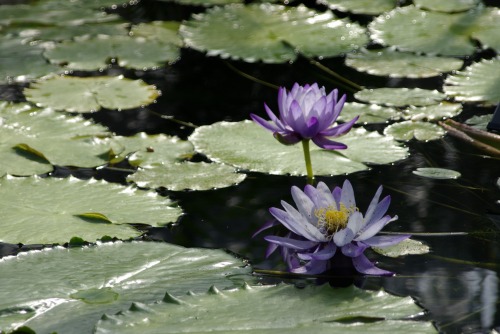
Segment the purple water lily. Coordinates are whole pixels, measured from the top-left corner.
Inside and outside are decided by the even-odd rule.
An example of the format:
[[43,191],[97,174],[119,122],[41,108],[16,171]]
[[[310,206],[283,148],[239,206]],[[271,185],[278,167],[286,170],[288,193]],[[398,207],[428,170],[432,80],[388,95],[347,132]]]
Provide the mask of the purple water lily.
[[[277,221],[287,228],[290,232],[284,237],[272,235],[264,237],[270,244],[267,256],[280,246],[285,261],[292,273],[319,274],[332,268],[332,258],[339,252],[345,257],[350,258],[355,269],[362,274],[377,275],[392,275],[393,273],[376,267],[363,253],[368,247],[377,247],[382,248],[394,245],[410,237],[410,235],[401,235],[393,236],[377,234],[385,225],[399,217],[386,215],[390,202],[390,195],[379,201],[382,191],[382,185],[378,188],[364,216],[356,206],[352,184],[347,179],[341,188],[337,187],[332,191],[322,181],[315,187],[307,184],[303,191],[294,185],[291,190],[292,196],[297,209],[284,201],[280,202],[285,210],[274,208],[269,209],[271,213]],[[270,224],[261,229],[269,228]]]
[[318,87],[317,83],[310,85],[301,86],[296,82],[289,93],[284,87],[280,87],[278,97],[279,119],[265,103],[264,107],[273,124],[258,116],[252,113],[250,116],[255,122],[273,133],[276,139],[285,144],[289,145],[298,143],[300,141],[311,139],[317,146],[329,150],[336,150],[348,148],[345,144],[333,141],[327,138],[338,137],[347,133],[359,117],[357,117],[348,122],[335,126],[334,125],[343,107],[346,98],[345,94],[338,100],[338,91],[335,89],[327,95],[324,87]]

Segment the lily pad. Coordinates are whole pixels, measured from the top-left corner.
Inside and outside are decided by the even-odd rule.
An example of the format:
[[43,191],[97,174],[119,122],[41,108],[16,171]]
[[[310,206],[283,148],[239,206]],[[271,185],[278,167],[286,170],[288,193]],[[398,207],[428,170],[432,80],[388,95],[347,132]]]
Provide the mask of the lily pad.
[[458,12],[468,10],[476,6],[480,3],[480,0],[449,0],[445,1],[423,0],[413,0],[414,4],[418,7],[434,11],[447,12]]
[[296,7],[287,7],[267,3],[246,5],[238,4],[210,8],[204,13],[195,15],[181,25],[180,31],[187,46],[206,53],[211,56],[219,56],[223,58],[241,59],[248,62],[262,61],[269,63],[281,63],[296,60],[297,52],[310,56],[333,57],[352,51],[368,43],[368,39],[364,28],[345,19],[336,19],[331,12],[320,13],[300,5]]
[[246,178],[246,174],[237,173],[233,167],[220,164],[211,163],[211,164],[203,162],[199,163],[185,162],[142,169],[133,174],[128,176],[127,180],[136,183],[139,187],[156,188],[163,187],[169,190],[177,191],[189,189],[190,190],[207,190],[217,188],[223,188],[237,184],[241,182]]
[[76,77],[62,76],[60,77],[50,77],[36,82],[24,90],[26,98],[37,105],[70,112],[95,112],[102,108],[113,109],[127,109],[140,107],[152,103],[159,94],[158,90],[153,86],[145,84],[142,80],[133,80],[127,79],[122,76],[114,77]]
[[67,114],[61,113],[48,109],[39,109],[25,103],[15,104],[2,102],[0,106],[0,158],[2,162],[0,166],[0,176],[5,174],[24,175],[42,174],[52,171],[52,165],[94,167],[105,164],[108,160],[109,144],[100,137],[111,135],[106,128],[93,123],[78,116],[73,117]]
[[244,1],[240,0],[160,0],[158,1],[167,2],[175,2],[184,5],[198,6],[209,7],[219,5],[223,5],[235,3],[241,3]]
[[[249,268],[242,268],[244,263],[223,251],[219,250],[188,248],[162,243],[145,242],[135,243],[108,243],[90,247],[65,249],[61,248],[20,254],[16,257],[8,257],[0,260],[0,331],[9,330],[23,325],[28,326],[39,334],[52,333],[92,333],[95,324],[105,312],[112,314],[129,307],[132,302],[150,303],[162,298],[166,288],[173,294],[180,295],[189,290],[196,292],[204,291],[214,283],[223,287],[233,287],[234,283],[229,278],[236,275],[244,276],[249,272]],[[36,284],[32,281],[36,272]]]
[[463,61],[459,59],[449,57],[425,56],[402,52],[398,52],[393,49],[383,49],[381,50],[364,50],[360,52],[348,54],[346,60],[346,65],[354,68],[359,71],[366,72],[373,75],[395,77],[424,78],[437,76],[443,73],[461,69]]
[[179,57],[179,47],[170,43],[165,43],[158,40],[149,40],[141,37],[135,38],[127,36],[114,36],[98,35],[100,36],[89,38],[80,38],[73,41],[68,41],[58,44],[43,54],[54,64],[64,64],[65,68],[76,70],[97,70],[106,68],[111,64],[111,60],[115,61],[120,67],[145,70],[152,69],[175,62]]
[[[197,128],[189,138],[194,145],[196,151],[204,154],[212,160],[218,162],[232,165],[239,169],[281,175],[307,175],[301,145],[285,146],[276,141],[271,134],[252,122],[247,121],[241,122],[221,122]],[[382,136],[375,132],[369,132],[361,128],[352,130],[340,139],[350,147],[346,150],[333,152],[311,145],[311,153],[314,175],[339,175],[369,169],[365,163],[385,164],[405,158],[408,153],[407,149],[398,145],[391,137]]]
[[408,88],[380,88],[376,89],[365,89],[354,94],[355,98],[361,101],[369,103],[400,107],[409,106],[427,106],[439,104],[440,102],[446,98],[446,95],[435,90],[429,90],[417,88],[410,89]]
[[182,213],[181,208],[172,206],[172,202],[168,198],[160,197],[156,193],[94,180],[84,181],[73,178],[64,179],[29,177],[25,178],[15,178],[7,176],[0,179],[0,195],[3,199],[0,204],[0,242],[31,244],[36,243],[48,244],[57,243],[62,244],[69,241],[72,237],[77,236],[88,241],[94,241],[106,235],[123,239],[137,236],[141,233],[127,224],[148,224],[154,226],[163,226],[170,222],[175,222]]
[[488,60],[483,60],[468,67],[464,70],[456,73],[447,77],[445,81],[444,92],[448,95],[454,97],[457,101],[476,102],[481,102],[486,105],[493,105],[500,102],[500,91],[498,78],[500,78],[500,57]]
[[368,104],[353,102],[349,102],[344,104],[342,111],[339,116],[338,120],[344,122],[350,120],[356,116],[360,116],[357,122],[358,124],[379,123],[386,123],[390,120],[396,120],[401,118],[403,114],[397,110],[393,108],[381,106],[374,104]]
[[434,179],[456,179],[462,175],[458,172],[453,170],[441,168],[425,168],[421,167],[423,168],[418,168],[414,171],[412,173],[419,176]]
[[445,132],[442,128],[434,124],[426,122],[414,121],[403,121],[405,122],[395,123],[390,125],[384,129],[384,134],[392,136],[397,140],[404,141],[408,141],[414,138],[420,141],[426,141],[435,140],[440,138],[444,136]]
[[478,129],[486,131],[488,123],[492,120],[493,115],[489,114],[485,114],[487,115],[474,116],[470,118],[465,121],[466,124]]
[[380,254],[385,256],[394,258],[407,255],[419,255],[426,254],[430,252],[429,246],[422,242],[417,240],[411,239],[406,239],[397,244],[392,246],[381,248],[372,247],[373,250]]
[[162,42],[179,46],[179,47],[183,45],[183,41],[180,37],[179,32],[180,23],[175,21],[152,21],[154,22],[142,23],[137,25],[133,25],[130,30],[130,35],[136,37],[142,37],[151,40],[161,41]]
[[129,333],[146,332],[150,334],[163,333],[266,333],[385,333],[389,332],[408,333],[437,333],[431,323],[406,320],[423,312],[410,297],[396,297],[382,291],[364,291],[355,287],[333,289],[327,285],[317,286],[308,286],[303,289],[298,289],[293,286],[283,284],[276,286],[257,286],[221,291],[214,287],[205,294],[194,295],[173,299],[168,291],[162,302],[148,305],[134,303],[130,309],[114,316],[107,314],[96,326],[96,334],[113,333]]
[[421,120],[434,121],[452,117],[459,115],[462,110],[462,105],[457,103],[442,102],[436,105],[432,105],[421,107],[417,107],[411,106],[404,110],[404,118],[408,120],[418,121]]
[[323,4],[327,6],[331,9],[346,12],[350,12],[354,14],[377,15],[387,11],[389,11],[396,7],[398,1],[394,0],[318,0],[317,3]]

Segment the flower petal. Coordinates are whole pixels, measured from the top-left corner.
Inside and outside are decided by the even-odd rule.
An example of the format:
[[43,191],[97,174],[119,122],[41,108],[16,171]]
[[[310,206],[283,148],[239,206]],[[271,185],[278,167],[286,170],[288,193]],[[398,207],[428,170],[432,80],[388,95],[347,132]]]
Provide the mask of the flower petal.
[[293,185],[291,192],[293,199],[300,213],[307,218],[308,222],[312,224],[315,224],[317,220],[314,214],[314,209],[315,207],[313,201],[303,192],[297,187]]
[[[369,216],[367,211],[367,214],[365,218],[366,224],[367,227],[374,223],[374,222],[379,220],[384,216],[387,211],[391,201],[391,199],[390,195],[388,195],[379,202],[373,210],[373,213]],[[370,206],[371,208],[371,203]]]
[[320,274],[326,271],[327,267],[329,261],[317,260],[311,260],[305,265],[301,267],[290,269],[290,271],[294,273],[305,274],[315,275],[316,274]]
[[254,122],[255,122],[266,129],[273,132],[274,132],[281,130],[272,123],[264,119],[259,116],[254,114],[250,114],[250,116]]
[[280,142],[281,144],[288,145],[292,145],[297,143],[302,140],[301,136],[293,132],[280,132],[278,131],[273,133],[274,138]]
[[296,250],[307,250],[318,245],[318,243],[313,241],[304,240],[300,240],[283,237],[271,235],[269,236],[264,237],[265,240],[271,243],[276,244],[282,247],[289,248]]
[[354,240],[359,241],[364,241],[372,237],[378,233],[386,224],[395,219],[390,217],[389,215],[388,215],[375,222],[368,226],[363,227],[356,237],[355,236]]
[[265,257],[266,258],[267,258],[273,253],[274,253],[279,246],[278,244],[270,243],[269,244],[266,250]]
[[342,189],[342,191],[340,201],[342,203],[349,209],[350,208],[355,208],[356,206],[353,187],[352,186],[350,182],[346,179],[343,184]]
[[273,219],[268,221],[259,228],[252,236],[252,238],[253,238],[263,231],[279,224],[279,222],[275,219]]
[[371,238],[367,239],[361,242],[371,247],[377,247],[382,248],[387,247],[398,244],[399,243],[411,237],[411,235],[407,234],[409,235],[399,235],[393,236],[391,235],[375,236]]
[[308,139],[314,137],[318,132],[318,131],[320,124],[317,117],[313,117],[309,119],[306,125],[306,130],[303,134],[303,137]]
[[351,259],[354,266],[357,271],[363,274],[371,275],[384,276],[390,276],[394,275],[394,273],[389,271],[384,270],[377,267],[363,254],[359,256]]
[[309,240],[318,242],[322,242],[326,241],[325,236],[314,226],[308,223],[307,219],[303,216],[286,202],[282,201],[282,205],[285,207],[285,211],[275,208],[270,209],[271,214],[279,221],[288,229],[296,234],[301,236]]
[[321,135],[328,137],[338,137],[345,134],[350,131],[353,126],[355,123],[359,118],[359,116],[356,116],[356,117],[349,121],[333,127],[327,129],[320,132]]
[[343,108],[344,104],[346,100],[346,95],[344,94],[336,103],[334,108],[333,115],[334,120],[332,121],[335,121],[338,117],[340,113]]
[[360,256],[368,247],[368,246],[361,243],[359,244],[349,243],[347,244],[341,248],[342,254],[344,254],[344,255],[352,258]]
[[346,228],[351,230],[353,233],[353,235],[357,235],[359,232],[364,226],[364,222],[363,217],[361,213],[357,211],[354,211],[349,217],[348,223]]
[[333,239],[334,242],[338,247],[342,247],[351,242],[355,236],[351,229],[345,228],[334,234]]
[[327,150],[337,150],[346,149],[347,147],[348,146],[342,143],[330,140],[323,136],[319,134],[313,137],[312,136],[312,140],[317,146]]
[[[382,192],[383,188],[384,187],[380,186],[379,187],[376,192],[370,203],[368,208],[365,214],[365,221],[368,222],[369,222],[378,204],[378,201]],[[385,212],[380,216],[381,218]]]
[[298,253],[299,258],[303,260],[328,260],[332,258],[335,254],[337,249],[337,246],[332,242],[328,242],[321,250],[317,250],[311,253]]

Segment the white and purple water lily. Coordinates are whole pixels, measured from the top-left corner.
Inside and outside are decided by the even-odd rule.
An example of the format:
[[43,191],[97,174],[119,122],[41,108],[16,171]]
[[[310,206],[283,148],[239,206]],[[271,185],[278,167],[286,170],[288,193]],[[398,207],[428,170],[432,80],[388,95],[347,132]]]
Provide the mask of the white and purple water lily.
[[311,140],[319,147],[329,150],[336,150],[348,148],[345,144],[333,141],[327,138],[339,137],[349,132],[353,125],[359,117],[357,117],[348,122],[335,126],[334,125],[343,107],[346,98],[345,94],[338,100],[338,91],[335,89],[327,95],[324,87],[319,87],[317,83],[310,85],[301,86],[296,82],[289,93],[284,87],[280,87],[278,97],[279,119],[265,103],[264,105],[265,109],[272,122],[272,123],[254,114],[249,115],[255,122],[273,133],[274,137],[283,144],[292,145],[304,140]]
[[351,259],[355,269],[362,274],[377,275],[392,275],[393,273],[376,267],[363,253],[368,247],[377,247],[382,248],[394,245],[410,237],[410,235],[399,235],[395,236],[383,235],[375,235],[388,223],[397,219],[397,215],[393,217],[386,215],[390,202],[390,195],[379,201],[382,191],[382,185],[378,188],[364,216],[357,208],[351,183],[347,179],[341,188],[337,187],[331,192],[325,183],[321,182],[315,187],[307,184],[303,191],[296,186],[292,187],[291,192],[297,209],[284,201],[280,202],[284,209],[273,208],[269,209],[275,219],[290,231],[285,237],[271,235],[264,238],[271,243],[267,256],[281,246],[283,257],[292,273],[319,274],[332,268],[332,258],[339,252],[344,256]]

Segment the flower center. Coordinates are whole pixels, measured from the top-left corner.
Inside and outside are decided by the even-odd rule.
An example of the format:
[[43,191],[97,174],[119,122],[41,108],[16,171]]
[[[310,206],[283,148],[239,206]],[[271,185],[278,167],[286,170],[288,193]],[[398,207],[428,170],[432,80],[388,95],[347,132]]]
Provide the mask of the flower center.
[[332,235],[342,229],[346,228],[349,217],[352,212],[359,210],[355,207],[348,208],[342,203],[340,203],[340,209],[338,210],[333,206],[328,206],[330,207],[316,209],[314,212],[315,215],[318,219],[318,227],[323,227],[327,235]]

